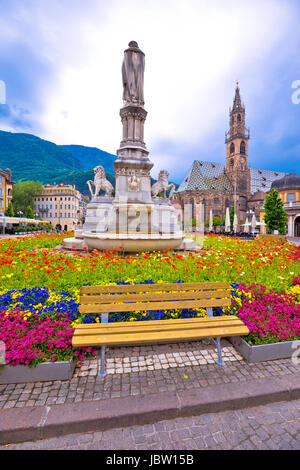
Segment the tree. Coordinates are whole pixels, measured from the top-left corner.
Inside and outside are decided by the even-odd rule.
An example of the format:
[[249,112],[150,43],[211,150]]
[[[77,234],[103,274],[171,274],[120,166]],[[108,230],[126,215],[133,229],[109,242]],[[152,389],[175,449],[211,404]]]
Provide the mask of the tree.
[[33,211],[31,206],[29,205],[26,210],[25,213],[25,217],[29,219],[33,219],[34,217]]
[[36,194],[42,191],[43,187],[42,183],[33,181],[28,181],[24,182],[20,181],[17,184],[13,185],[13,200],[12,200],[15,213],[22,211],[25,215],[29,205],[33,211],[34,209],[34,198]]
[[216,227],[218,226],[222,226],[223,221],[221,217],[215,216],[213,218],[213,226]]
[[231,206],[230,211],[230,228],[231,232],[233,232],[234,218],[235,213],[234,206]]
[[4,213],[5,216],[10,217],[14,217],[15,215],[13,205],[11,201],[10,201],[7,208]]
[[285,211],[283,202],[279,195],[279,191],[273,189],[266,197],[264,205],[265,215],[264,219],[266,223],[267,227],[267,232],[271,234],[274,230],[278,230],[280,234],[286,235],[286,233],[288,222],[288,217],[286,211]]

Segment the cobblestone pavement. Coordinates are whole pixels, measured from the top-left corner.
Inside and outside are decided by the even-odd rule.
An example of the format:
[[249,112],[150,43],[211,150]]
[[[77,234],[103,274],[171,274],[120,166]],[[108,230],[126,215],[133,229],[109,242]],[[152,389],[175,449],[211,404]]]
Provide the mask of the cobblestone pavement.
[[242,449],[247,450],[269,450],[274,449],[287,450],[291,449],[300,450],[300,400],[288,402],[283,402],[241,410],[229,411],[186,418],[178,418],[173,420],[161,421],[151,425],[137,426],[83,434],[75,434],[62,437],[33,442],[0,446],[0,450],[7,449],[21,450],[30,449],[36,450],[41,449],[54,449],[69,450],[73,449],[92,450],[173,450],[201,450],[205,449],[218,450]]
[[87,360],[77,367],[71,380],[2,385],[0,385],[0,409],[34,406],[39,406],[78,402],[156,393],[166,391],[176,391],[225,384],[270,377],[282,377],[300,372],[300,365],[295,365],[288,359],[251,364],[246,362],[226,339],[222,343],[226,367],[219,367],[215,362],[217,355],[215,346],[197,342],[135,347],[109,348],[107,352],[107,360],[108,374],[104,380],[96,377],[97,371],[97,359]]

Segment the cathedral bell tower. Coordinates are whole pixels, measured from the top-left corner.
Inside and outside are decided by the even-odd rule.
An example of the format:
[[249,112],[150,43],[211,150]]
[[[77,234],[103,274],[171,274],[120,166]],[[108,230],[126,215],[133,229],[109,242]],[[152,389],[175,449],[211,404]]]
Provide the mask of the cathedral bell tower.
[[241,100],[238,81],[237,83],[234,101],[232,109],[230,109],[230,130],[226,134],[225,142],[226,144],[226,173],[232,183],[234,192],[234,204],[240,219],[244,219],[246,217],[247,205],[247,201],[250,197],[250,171],[248,165],[248,143],[250,136],[249,130],[245,125],[245,107]]

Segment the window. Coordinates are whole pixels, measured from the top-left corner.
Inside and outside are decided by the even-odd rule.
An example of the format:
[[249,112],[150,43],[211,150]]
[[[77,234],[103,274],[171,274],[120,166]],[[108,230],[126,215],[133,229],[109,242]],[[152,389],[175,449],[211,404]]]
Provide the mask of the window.
[[238,120],[238,122],[241,122],[241,116],[239,113],[237,118]]
[[290,202],[294,202],[295,200],[295,193],[289,193],[288,196],[288,200],[289,204]]
[[240,153],[243,155],[245,155],[246,151],[246,148],[245,143],[246,142],[242,141],[240,147]]
[[234,116],[232,116],[232,124],[234,124]]
[[230,148],[230,154],[233,154],[235,151],[235,147],[234,143],[231,143]]
[[230,161],[230,165],[233,169],[234,164],[234,160],[233,157]]
[[214,205],[219,205],[219,200],[220,199],[216,198],[214,200]]

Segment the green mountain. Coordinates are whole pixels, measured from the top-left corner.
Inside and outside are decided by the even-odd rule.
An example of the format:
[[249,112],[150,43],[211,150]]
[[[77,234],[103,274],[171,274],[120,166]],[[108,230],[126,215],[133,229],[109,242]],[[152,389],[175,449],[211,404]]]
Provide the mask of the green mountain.
[[89,193],[86,181],[94,178],[93,168],[98,165],[102,165],[106,171],[107,179],[114,184],[113,165],[114,161],[117,157],[99,149],[75,145],[65,146],[60,146],[48,141],[39,138],[31,134],[15,133],[0,131],[0,168],[4,169],[10,168],[13,175],[13,182],[32,180],[39,181],[43,183],[63,183],[74,184],[83,194],[88,195]]
[[112,173],[114,172],[114,162],[118,157],[97,148],[78,145],[62,145],[60,147],[70,152],[75,157],[80,161],[83,166],[84,170],[89,170],[94,168],[99,165],[103,166],[107,172]]
[[[31,134],[0,131],[0,168],[4,169],[9,168],[12,172],[12,177],[14,182],[30,180],[39,181],[44,184],[62,183],[75,185],[78,190],[85,195],[90,195],[86,181],[94,179],[94,175],[93,168],[99,165],[103,166],[106,172],[107,179],[115,186],[114,163],[116,156],[96,148],[77,145],[57,145],[53,143],[42,139]],[[152,183],[156,180],[151,179]]]
[[43,140],[31,134],[22,134],[0,131],[0,168],[10,168],[13,174],[13,181],[24,180],[38,180],[44,183],[48,182],[48,179],[54,176],[54,172],[58,175],[70,170],[85,170],[80,161],[71,153],[51,142]]

